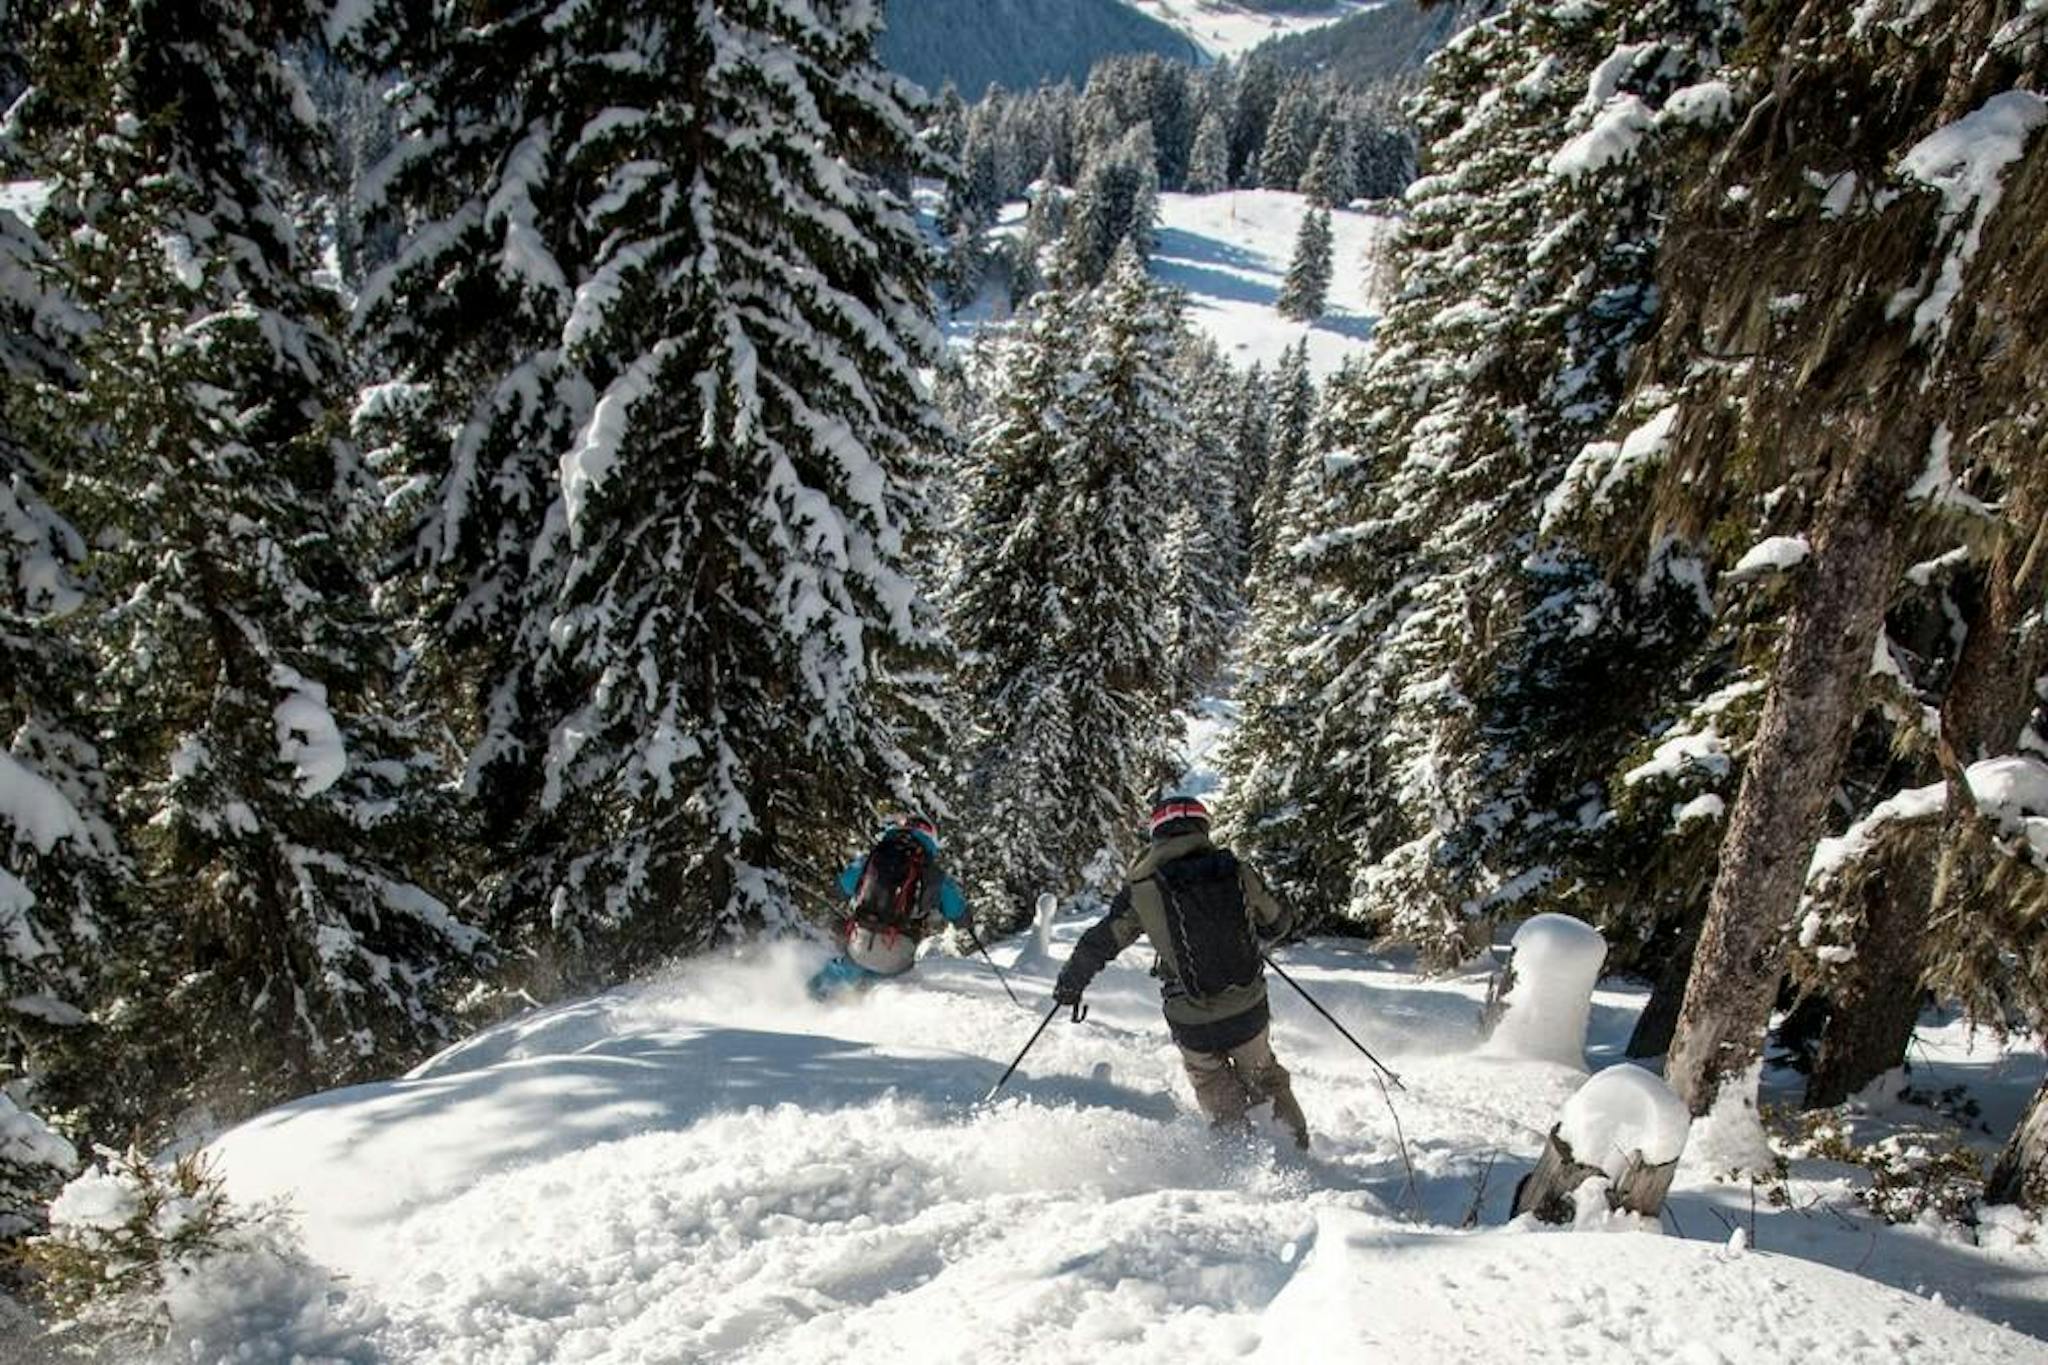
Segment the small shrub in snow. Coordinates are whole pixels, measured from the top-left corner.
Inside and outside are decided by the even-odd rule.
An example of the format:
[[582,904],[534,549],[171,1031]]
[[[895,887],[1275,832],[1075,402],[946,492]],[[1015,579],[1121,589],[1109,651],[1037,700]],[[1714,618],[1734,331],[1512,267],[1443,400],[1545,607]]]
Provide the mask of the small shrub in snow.
[[167,1286],[210,1258],[247,1249],[279,1217],[273,1209],[235,1209],[202,1153],[189,1153],[162,1167],[131,1147],[125,1154],[102,1148],[101,1162],[67,1184],[49,1208],[50,1232],[29,1242],[22,1253],[38,1297],[89,1337],[159,1337],[169,1321],[164,1302]]
[[[1859,1166],[1869,1174],[1871,1183],[1854,1191],[1855,1199],[1887,1223],[1921,1222],[1930,1217],[1947,1224],[1973,1226],[1984,1185],[1983,1158],[1956,1134],[1919,1130],[1890,1134],[1870,1144],[1858,1144],[1836,1112],[1823,1110],[1799,1116],[1799,1145],[1793,1154]],[[1785,1203],[1790,1198],[1781,1184],[1771,1192],[1772,1203]]]

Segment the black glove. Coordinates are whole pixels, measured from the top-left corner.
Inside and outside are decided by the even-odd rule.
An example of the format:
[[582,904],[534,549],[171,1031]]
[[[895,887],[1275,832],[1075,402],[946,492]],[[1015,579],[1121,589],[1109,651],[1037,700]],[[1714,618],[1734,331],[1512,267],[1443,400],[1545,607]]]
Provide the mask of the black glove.
[[1070,964],[1063,968],[1055,984],[1053,995],[1055,1003],[1060,1006],[1072,1006],[1080,1003],[1087,984],[1087,977]]

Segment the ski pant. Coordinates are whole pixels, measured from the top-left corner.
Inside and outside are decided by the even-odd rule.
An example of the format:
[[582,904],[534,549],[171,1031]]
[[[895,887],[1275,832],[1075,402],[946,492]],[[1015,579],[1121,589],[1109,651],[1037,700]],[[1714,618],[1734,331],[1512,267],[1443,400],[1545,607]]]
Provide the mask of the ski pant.
[[1271,1100],[1275,1115],[1293,1132],[1297,1146],[1304,1149],[1310,1144],[1306,1118],[1293,1094],[1290,1075],[1272,1052],[1269,1028],[1262,1028],[1254,1037],[1241,1044],[1217,1052],[1199,1051],[1179,1044],[1184,1065],[1203,1113],[1218,1127],[1242,1125],[1251,1106]]

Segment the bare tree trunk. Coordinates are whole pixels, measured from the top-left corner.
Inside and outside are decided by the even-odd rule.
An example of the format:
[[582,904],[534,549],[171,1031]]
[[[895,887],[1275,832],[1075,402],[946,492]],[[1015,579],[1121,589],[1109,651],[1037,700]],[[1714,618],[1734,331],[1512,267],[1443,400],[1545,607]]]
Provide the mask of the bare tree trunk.
[[2019,1204],[2030,1209],[2048,1208],[2048,1081],[2044,1081],[1993,1167],[1985,1191],[1986,1203]]
[[1890,851],[1883,867],[1863,882],[1858,892],[1864,901],[1864,927],[1856,942],[1857,956],[1832,974],[1829,994],[1832,1007],[1803,1100],[1807,1109],[1838,1105],[1902,1062],[1920,1012],[1925,956],[1923,933],[1934,883],[1934,838],[1925,826]]
[[1675,940],[1627,1043],[1624,1054],[1631,1058],[1650,1058],[1663,1056],[1669,1051],[1689,978],[1703,919],[1702,911],[1695,910],[1688,912],[1688,921]]
[[1696,1115],[1708,1113],[1725,1079],[1740,1075],[1758,1060],[1784,961],[1783,930],[1797,909],[1827,802],[1839,781],[1861,690],[1893,580],[1903,515],[1904,459],[1867,443],[1826,496],[1806,584],[1785,625],[1775,670],[1729,825],[1666,1071],[1667,1079]]

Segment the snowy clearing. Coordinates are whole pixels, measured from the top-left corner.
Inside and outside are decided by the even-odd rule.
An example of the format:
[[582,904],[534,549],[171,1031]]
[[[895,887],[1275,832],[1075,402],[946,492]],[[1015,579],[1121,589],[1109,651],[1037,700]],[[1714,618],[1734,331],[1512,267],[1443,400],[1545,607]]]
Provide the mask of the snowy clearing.
[[[1276,308],[1301,222],[1312,207],[1303,195],[1285,191],[1239,190],[1211,195],[1162,194],[1156,247],[1150,261],[1152,276],[1185,292],[1188,322],[1215,342],[1232,365],[1242,370],[1257,362],[1271,371],[1286,350],[1306,338],[1310,372],[1320,383],[1346,359],[1367,349],[1381,309],[1374,272],[1397,221],[1351,208],[1331,213],[1333,271],[1325,315],[1307,324],[1286,319]],[[993,285],[975,304],[943,319],[946,333],[955,344],[966,344],[984,330],[998,332],[1009,322],[1007,302]],[[995,236],[1016,232],[1023,223],[1024,205],[1006,205]]]
[[1161,223],[1152,265],[1155,276],[1187,291],[1189,321],[1214,339],[1231,363],[1241,368],[1260,362],[1270,370],[1286,349],[1306,337],[1311,373],[1321,380],[1369,342],[1380,309],[1373,290],[1374,265],[1394,220],[1347,209],[1331,213],[1333,274],[1326,314],[1312,323],[1298,323],[1282,317],[1275,308],[1301,222],[1310,207],[1303,195],[1282,191],[1240,190],[1212,195],[1162,194]]
[[1303,14],[1269,14],[1243,8],[1223,0],[1125,0],[1133,8],[1174,27],[1189,37],[1212,59],[1241,56],[1269,39],[1316,29],[1355,15],[1384,7],[1386,0],[1337,0]]
[[[691,964],[672,975],[511,1021],[451,1049],[401,1080],[313,1096],[248,1122],[214,1144],[235,1196],[290,1198],[311,1255],[342,1278],[316,1309],[241,1302],[225,1317],[194,1310],[180,1326],[217,1349],[264,1321],[278,1360],[316,1327],[331,1358],[422,1362],[964,1360],[1157,1360],[1369,1358],[1374,1344],[1403,1343],[1405,1359],[1893,1360],[1915,1341],[1944,1361],[2048,1360],[2048,1349],[1982,1319],[2048,1335],[2048,1262],[2033,1244],[1986,1252],[1932,1229],[1884,1228],[1851,1202],[1846,1168],[1796,1164],[1792,1210],[1759,1208],[1754,1253],[1730,1253],[1728,1227],[1749,1220],[1750,1187],[1681,1181],[1671,1212],[1686,1236],[1499,1229],[1513,1188],[1583,1073],[1569,1066],[1475,1056],[1482,974],[1430,981],[1338,942],[1287,949],[1288,969],[1403,1074],[1409,1091],[1395,1095],[1417,1174],[1410,1194],[1388,1112],[1359,1057],[1277,981],[1275,1038],[1318,1136],[1305,1160],[1217,1139],[1202,1124],[1161,1023],[1142,948],[1126,954],[1092,988],[1087,1023],[1055,1022],[993,1106],[974,1105],[1034,1027],[977,960],[928,955],[915,976],[846,1005],[814,1006],[800,988],[823,949],[793,945]],[[1935,1078],[1970,1086],[1998,1131],[2039,1078],[2039,1054],[2003,1055],[1952,1027],[1926,1035]],[[1071,914],[1057,923],[1051,960],[1023,938],[993,948],[1029,1005],[1047,1000],[1052,974],[1089,917]],[[1602,989],[1594,1000],[1590,1056],[1611,1064],[1642,1000],[1634,989]]]

